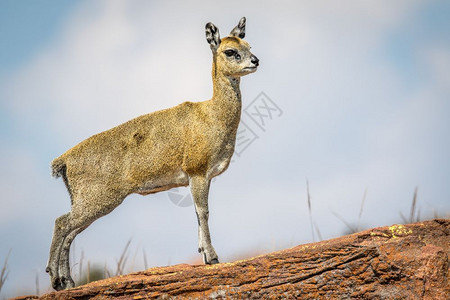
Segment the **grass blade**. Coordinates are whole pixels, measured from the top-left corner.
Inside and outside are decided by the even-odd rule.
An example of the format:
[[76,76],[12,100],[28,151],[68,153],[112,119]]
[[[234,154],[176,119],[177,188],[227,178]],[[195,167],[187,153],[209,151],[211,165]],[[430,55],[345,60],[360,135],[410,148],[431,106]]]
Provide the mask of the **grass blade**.
[[8,261],[11,251],[11,249],[10,249],[7,255],[1,270],[0,275],[0,293],[5,282],[8,277],[9,273],[7,266],[8,266]]
[[359,213],[358,218],[357,227],[357,231],[359,231],[361,230],[360,225],[360,223],[362,215],[365,202],[367,194],[367,186],[364,191],[364,192],[361,204]]
[[400,210],[399,214],[402,220],[403,224],[408,224],[409,223],[405,216],[403,215],[401,211]]
[[35,279],[36,295],[38,296],[40,295],[39,282],[39,272],[37,272],[35,278]]
[[148,268],[147,258],[146,253],[144,248],[142,249],[143,253],[143,257],[145,270],[149,269]]
[[410,214],[409,223],[413,223],[415,218],[414,219],[416,211],[417,197],[418,187],[416,186],[414,193],[413,199],[412,202]]
[[310,224],[312,237],[313,242],[315,242],[314,228],[313,223],[312,215],[311,200],[309,186],[309,182],[307,178],[306,182],[307,194],[307,201],[309,213]]
[[117,267],[116,276],[121,275],[123,275],[123,269],[125,265],[128,258],[127,252],[131,242],[131,239],[129,239],[125,246],[123,251],[117,263]]
[[316,230],[317,235],[319,239],[319,241],[322,241],[323,239],[320,231],[318,226],[314,221],[314,226]]
[[332,211],[333,215],[334,215],[342,222],[347,226],[351,233],[353,233],[357,232],[356,228],[355,228],[351,225],[342,217],[338,214],[336,212]]

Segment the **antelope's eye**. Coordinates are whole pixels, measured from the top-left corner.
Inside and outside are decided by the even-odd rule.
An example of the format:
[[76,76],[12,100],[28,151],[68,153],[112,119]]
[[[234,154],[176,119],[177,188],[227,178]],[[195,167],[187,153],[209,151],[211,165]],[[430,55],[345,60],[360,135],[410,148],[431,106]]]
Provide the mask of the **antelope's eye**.
[[229,50],[225,50],[224,52],[226,56],[230,57],[235,55],[236,54],[238,53],[236,51],[232,49],[227,49]]

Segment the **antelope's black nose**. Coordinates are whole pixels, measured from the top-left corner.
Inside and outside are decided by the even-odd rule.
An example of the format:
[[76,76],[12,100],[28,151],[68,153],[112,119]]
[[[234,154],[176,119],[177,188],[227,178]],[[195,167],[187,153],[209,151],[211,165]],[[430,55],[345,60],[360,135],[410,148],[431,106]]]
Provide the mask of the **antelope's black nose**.
[[259,60],[256,56],[252,55],[251,58],[251,62],[256,66],[260,65],[259,64]]

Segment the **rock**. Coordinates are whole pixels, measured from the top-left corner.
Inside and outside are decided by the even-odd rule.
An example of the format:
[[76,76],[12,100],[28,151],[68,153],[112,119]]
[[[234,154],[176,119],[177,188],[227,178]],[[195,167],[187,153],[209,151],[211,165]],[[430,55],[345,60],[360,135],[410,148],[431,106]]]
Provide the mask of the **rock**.
[[450,292],[449,287],[450,220],[437,219],[419,223],[375,228],[354,234],[316,243],[302,245],[281,251],[231,263],[225,263],[214,265],[180,265],[153,268],[148,270],[95,282],[66,291],[54,292],[44,295],[40,299],[105,299],[130,299],[154,298],[169,299],[173,297],[186,298],[241,299],[245,298],[262,299],[350,299],[449,299]]

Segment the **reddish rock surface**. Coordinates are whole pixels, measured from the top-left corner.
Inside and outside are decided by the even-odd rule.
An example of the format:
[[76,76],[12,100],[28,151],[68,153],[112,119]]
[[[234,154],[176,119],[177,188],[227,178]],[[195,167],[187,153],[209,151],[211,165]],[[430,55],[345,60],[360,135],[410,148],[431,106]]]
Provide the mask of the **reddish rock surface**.
[[66,291],[49,293],[40,298],[45,299],[130,299],[154,298],[169,299],[173,298],[254,299],[437,299],[450,299],[449,280],[450,220],[440,219],[407,225],[397,225],[377,228],[326,241],[298,246],[285,250],[240,261],[209,266],[201,265],[182,265],[154,268],[145,271],[95,282]]

